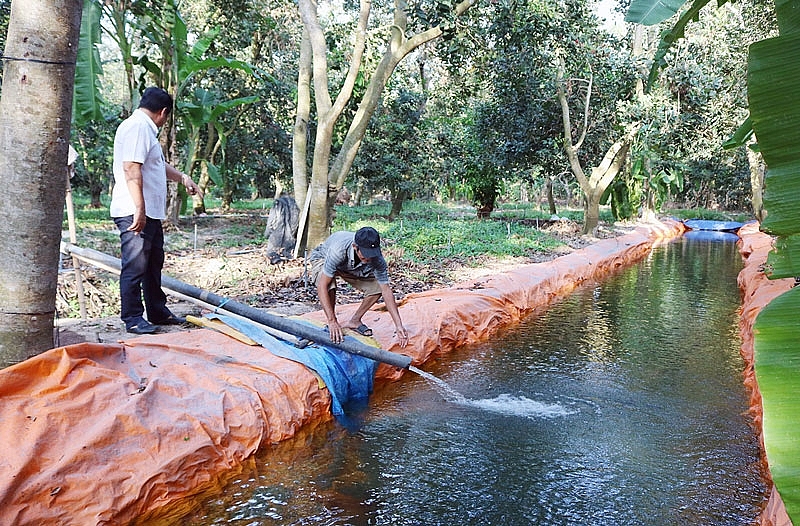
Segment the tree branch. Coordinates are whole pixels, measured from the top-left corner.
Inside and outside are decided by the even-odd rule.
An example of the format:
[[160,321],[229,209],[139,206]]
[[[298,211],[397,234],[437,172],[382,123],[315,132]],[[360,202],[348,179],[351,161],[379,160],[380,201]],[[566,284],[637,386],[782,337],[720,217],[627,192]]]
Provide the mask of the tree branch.
[[335,119],[339,116],[346,106],[351,97],[361,64],[365,47],[367,31],[367,27],[371,10],[371,0],[361,0],[359,18],[355,34],[355,41],[347,75],[331,111]]

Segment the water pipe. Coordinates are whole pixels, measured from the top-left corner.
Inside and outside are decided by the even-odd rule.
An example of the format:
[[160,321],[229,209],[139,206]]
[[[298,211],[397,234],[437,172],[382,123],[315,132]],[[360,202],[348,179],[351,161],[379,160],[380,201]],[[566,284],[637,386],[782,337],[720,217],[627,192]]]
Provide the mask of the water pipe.
[[[411,357],[367,345],[354,338],[347,337],[341,342],[333,343],[328,332],[307,324],[260,310],[228,298],[223,297],[162,274],[162,288],[198,300],[217,308],[222,309],[283,332],[321,344],[343,350],[350,353],[362,356],[403,369],[408,369],[411,363]],[[67,242],[61,242],[61,251],[68,255],[73,255],[96,266],[119,273],[121,264],[119,259],[92,249],[82,248]]]

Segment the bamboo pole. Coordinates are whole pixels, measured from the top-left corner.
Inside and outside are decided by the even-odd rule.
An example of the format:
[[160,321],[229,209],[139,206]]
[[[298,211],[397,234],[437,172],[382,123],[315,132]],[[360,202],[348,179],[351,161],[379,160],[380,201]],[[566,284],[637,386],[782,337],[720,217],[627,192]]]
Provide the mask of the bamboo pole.
[[[66,191],[66,205],[70,243],[74,244],[77,242],[76,233],[76,225],[70,179],[74,171],[74,164],[69,164],[67,168]],[[83,286],[83,282],[79,259],[73,256],[72,259],[76,283],[76,293],[78,297],[81,320],[87,319],[86,299]]]
[[296,245],[294,250],[293,257],[297,259],[302,243],[302,239],[306,229],[306,223],[307,223],[311,199],[311,185],[309,185],[306,195],[306,197],[303,208],[299,219],[297,236],[296,241]]

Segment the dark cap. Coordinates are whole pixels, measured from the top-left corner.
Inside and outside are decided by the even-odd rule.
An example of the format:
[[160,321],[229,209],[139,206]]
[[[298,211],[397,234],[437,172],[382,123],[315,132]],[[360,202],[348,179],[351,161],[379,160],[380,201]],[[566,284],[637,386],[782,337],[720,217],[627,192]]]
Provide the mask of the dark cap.
[[355,234],[354,242],[358,247],[360,251],[365,258],[370,258],[382,256],[380,245],[380,237],[377,231],[371,227],[361,227]]

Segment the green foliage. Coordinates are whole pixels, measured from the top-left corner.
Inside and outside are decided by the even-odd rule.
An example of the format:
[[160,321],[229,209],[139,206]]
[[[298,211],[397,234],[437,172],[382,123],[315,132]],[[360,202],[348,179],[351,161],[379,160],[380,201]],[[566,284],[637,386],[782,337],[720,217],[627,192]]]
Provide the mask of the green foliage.
[[647,25],[653,25],[663,21],[674,15],[684,4],[686,0],[649,1],[639,0],[633,0],[630,4],[625,21]]
[[414,261],[426,263],[434,263],[442,258],[458,256],[468,258],[480,256],[531,256],[539,250],[553,248],[556,244],[549,236],[531,226],[512,222],[468,220],[463,219],[458,221],[441,220],[436,222],[428,220],[405,221],[401,224],[393,222],[384,232],[384,236],[394,241],[396,245],[404,249],[404,256]]
[[[83,198],[78,194],[74,194],[75,220],[83,225],[99,225],[104,223],[109,224],[110,220],[108,207],[99,208],[91,207],[88,202],[88,198]],[[64,228],[66,231],[67,225],[67,215],[65,210],[64,215]]]
[[622,177],[617,177],[604,194],[600,204],[610,204],[611,210],[615,219],[626,220],[637,216],[642,205],[654,212],[659,212],[672,194],[683,190],[683,177],[681,172],[676,170],[659,170],[655,174],[651,168],[653,164],[647,153],[641,153],[631,164],[630,170]]
[[87,121],[82,127],[74,126],[71,130],[71,141],[79,156],[75,168],[75,175],[71,181],[72,187],[90,193],[92,206],[101,207],[101,198],[106,195],[113,177],[112,171],[113,155],[113,141],[115,130],[121,122],[120,118],[108,109],[107,111],[110,116],[106,119]]
[[428,202],[414,202],[404,214],[402,220],[390,222],[385,217],[386,204],[374,204],[362,207],[338,207],[334,230],[356,230],[363,226],[372,226],[380,232],[390,250],[401,249],[405,260],[428,264],[440,262],[444,258],[464,258],[470,260],[484,256],[533,256],[537,251],[551,249],[561,244],[546,233],[536,228],[535,222],[510,219],[497,221],[481,221],[475,219],[475,211],[470,207],[437,204]]
[[[561,111],[555,96],[554,51],[560,49],[570,62],[569,69],[577,78],[588,78],[591,71],[595,78],[591,102],[591,120],[582,155],[589,159],[595,158],[607,149],[610,133],[618,119],[615,104],[619,99],[628,97],[632,90],[636,70],[624,45],[607,33],[597,30],[597,21],[585,2],[528,2],[499,1],[479,6],[470,16],[487,22],[470,26],[470,44],[481,43],[477,49],[460,49],[460,54],[447,56],[449,68],[459,84],[474,87],[467,95],[473,100],[470,132],[487,162],[501,168],[504,177],[522,177],[535,173],[546,175],[560,173],[568,166],[561,145],[563,134]],[[576,80],[570,83],[569,96],[575,100],[583,100],[586,86]],[[530,171],[534,165],[543,170]]]
[[469,190],[469,197],[472,204],[477,209],[478,217],[487,218],[494,209],[496,200],[498,196],[501,182],[499,171],[492,165],[473,158],[474,159],[468,159],[464,175],[464,180]]
[[203,35],[192,45],[191,49],[187,50],[189,39],[188,30],[182,17],[176,11],[175,24],[175,42],[177,49],[177,78],[179,82],[177,92],[179,96],[184,91],[194,75],[211,69],[222,68],[236,69],[244,71],[249,75],[254,75],[255,72],[251,65],[246,62],[222,56],[205,56],[214,41],[220,33],[220,28],[214,28]]
[[[668,66],[663,68],[660,80],[646,95],[620,105],[620,109],[643,123],[632,152],[633,157],[646,154],[650,160],[652,172],[682,172],[684,180],[683,190],[672,193],[672,199],[684,206],[711,207],[717,206],[728,210],[749,208],[751,193],[748,161],[744,149],[723,150],[720,146],[724,139],[731,136],[747,115],[746,86],[741,71],[746,65],[746,48],[737,39],[742,37],[741,18],[726,10],[713,10],[692,26],[693,33],[670,49]],[[758,11],[745,11],[742,16],[759,20]],[[756,32],[748,27],[748,39]],[[760,28],[760,23],[753,22],[754,26]]]
[[[499,205],[493,214],[493,219],[508,220],[550,220],[551,216],[549,211],[545,211],[534,208],[532,204],[510,202]],[[558,212],[558,217],[578,223],[582,223],[584,213],[583,209],[567,208],[563,208]],[[600,209],[600,220],[609,223],[613,223],[615,219],[610,209],[606,207]]]
[[[244,211],[261,211],[265,217],[272,206],[273,200],[274,199],[258,198],[256,199],[244,199],[238,200],[231,204],[231,212]],[[207,206],[210,208],[219,208],[221,204],[221,199],[218,197],[209,197],[206,201]]]
[[771,279],[788,278],[794,278],[798,276],[797,270],[799,265],[797,263],[800,258],[800,234],[779,237],[776,243],[775,251],[769,253],[765,268],[765,272]]
[[[209,127],[213,127],[222,146],[223,153],[229,132],[221,120],[222,115],[237,107],[252,104],[258,101],[257,96],[241,97],[225,100],[221,93],[197,87],[190,95],[179,100],[176,104],[178,114],[182,119],[190,136],[188,146],[190,150],[188,157],[190,163],[197,160],[200,136],[202,132],[207,131]],[[211,159],[202,159],[203,162],[211,163]],[[221,184],[221,180],[215,180],[216,184]]]
[[402,88],[396,97],[386,99],[373,115],[367,132],[362,142],[360,153],[353,165],[354,176],[370,195],[385,189],[389,191],[394,202],[393,217],[397,215],[405,199],[423,190],[429,181],[422,166],[421,154],[424,140],[420,128],[420,122],[425,110],[425,99],[423,95]]
[[291,190],[291,130],[294,117],[294,93],[297,77],[297,36],[300,27],[296,5],[285,2],[255,4],[246,0],[210,0],[203,3],[183,3],[181,7],[188,27],[194,32],[212,31],[216,28],[225,28],[216,35],[208,49],[210,55],[222,55],[245,62],[252,67],[254,75],[240,69],[214,68],[193,78],[193,85],[215,92],[219,100],[257,97],[258,101],[248,105],[246,111],[234,110],[221,115],[217,120],[226,132],[224,158],[212,161],[218,166],[218,178],[210,172],[215,185],[210,190],[211,195],[227,193],[232,200],[231,206],[236,207],[234,200],[273,196],[278,181]]
[[[748,76],[751,116],[761,152],[768,167],[765,179],[764,207],[768,212],[762,223],[762,230],[775,235],[790,235],[800,232],[800,176],[800,128],[797,124],[800,120],[800,107],[797,103],[800,92],[800,69],[796,68],[800,60],[800,31],[790,35],[764,40],[752,45]],[[800,261],[796,267],[796,275],[800,275]]]

